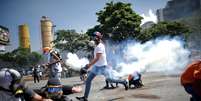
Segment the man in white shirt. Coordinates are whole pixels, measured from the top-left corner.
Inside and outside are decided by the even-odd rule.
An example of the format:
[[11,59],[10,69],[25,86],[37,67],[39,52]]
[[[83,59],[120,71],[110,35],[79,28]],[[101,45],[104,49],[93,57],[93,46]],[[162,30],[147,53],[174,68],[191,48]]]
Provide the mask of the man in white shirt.
[[85,69],[89,69],[93,64],[93,67],[89,74],[88,78],[86,79],[85,92],[83,97],[76,97],[78,100],[83,101],[89,101],[87,100],[91,86],[91,83],[93,79],[94,77],[95,79],[96,75],[104,75],[107,79],[109,82],[114,83],[119,83],[124,85],[125,86],[125,90],[127,90],[128,89],[127,82],[126,80],[122,80],[118,79],[110,78],[110,71],[108,69],[106,57],[105,47],[101,39],[102,39],[102,34],[99,32],[94,32],[93,34],[95,37],[94,41],[95,41],[96,46],[94,52],[94,59],[87,65]]

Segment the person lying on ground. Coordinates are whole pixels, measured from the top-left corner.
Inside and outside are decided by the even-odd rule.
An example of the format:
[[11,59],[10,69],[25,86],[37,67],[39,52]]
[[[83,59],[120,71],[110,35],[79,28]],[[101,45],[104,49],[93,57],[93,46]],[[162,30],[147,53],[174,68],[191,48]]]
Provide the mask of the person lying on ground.
[[71,99],[69,99],[66,95],[72,94],[74,93],[78,93],[82,92],[82,88],[80,86],[76,86],[62,85],[60,79],[56,78],[52,78],[48,80],[46,86],[45,86],[40,89],[35,89],[36,92],[45,98],[50,98],[54,100],[55,101],[71,101]]

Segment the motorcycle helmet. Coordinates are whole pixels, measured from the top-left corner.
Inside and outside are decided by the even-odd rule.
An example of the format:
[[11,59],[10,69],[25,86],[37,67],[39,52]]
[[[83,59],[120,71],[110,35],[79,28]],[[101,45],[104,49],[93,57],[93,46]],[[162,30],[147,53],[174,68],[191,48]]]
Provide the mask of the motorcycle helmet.
[[17,71],[13,69],[11,69],[5,68],[1,70],[0,73],[0,83],[1,81],[0,86],[1,88],[7,91],[9,91],[15,94],[15,95],[19,95],[23,93],[23,89],[22,91],[23,86],[21,82],[21,78],[22,78],[21,74]]

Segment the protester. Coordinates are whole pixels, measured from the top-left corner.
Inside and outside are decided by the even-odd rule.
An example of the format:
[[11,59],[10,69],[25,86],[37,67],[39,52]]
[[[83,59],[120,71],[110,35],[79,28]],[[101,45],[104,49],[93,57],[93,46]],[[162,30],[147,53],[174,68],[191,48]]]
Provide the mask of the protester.
[[111,84],[109,81],[109,80],[106,79],[105,81],[106,85],[105,85],[104,89],[108,89],[113,88],[111,89],[118,87],[118,83],[114,83],[117,85],[115,87],[112,82]]
[[185,71],[182,73],[181,78],[181,83],[184,88],[186,92],[192,96],[191,99],[191,101],[201,101],[201,60],[197,60],[199,61],[195,61],[188,65]]
[[42,96],[46,98],[50,98],[54,100],[55,101],[71,101],[71,99],[69,99],[66,95],[72,94],[74,93],[78,93],[82,91],[81,87],[80,86],[76,86],[62,85],[60,80],[57,78],[50,78],[47,83],[46,86],[41,88],[41,89],[35,91],[37,92]]
[[62,70],[61,63],[60,63],[62,59],[61,58],[58,52],[51,49],[52,48],[47,47],[43,48],[43,50],[44,54],[47,59],[46,58],[47,62],[46,64],[49,68],[50,66],[50,71],[49,78],[57,78],[61,79],[61,74]]
[[102,39],[102,34],[99,32],[94,32],[93,34],[95,39],[94,39],[96,46],[94,50],[94,58],[85,68],[85,69],[89,69],[92,65],[93,67],[88,76],[86,80],[85,91],[84,96],[82,97],[76,97],[78,100],[83,101],[88,101],[88,96],[90,91],[91,85],[92,80],[97,76],[95,75],[104,75],[107,79],[110,82],[123,84],[124,85],[126,90],[128,89],[127,82],[126,80],[122,80],[118,79],[108,78],[108,75],[111,73],[107,71],[107,63],[106,56],[105,47],[101,39]]
[[13,69],[9,69],[5,68],[0,71],[0,101],[32,101],[30,100],[37,101],[53,101],[50,99],[45,99],[36,93],[32,90],[25,86],[25,84],[23,82],[22,77],[19,72]]
[[40,81],[39,79],[40,77],[40,73],[39,75],[40,71],[40,70],[39,66],[37,66],[33,68],[33,74],[34,78],[34,82],[35,84],[37,80],[39,84]]
[[120,79],[121,78],[119,73],[115,70],[113,68],[111,65],[108,65],[106,71],[107,69],[108,75],[105,79],[105,82],[106,84],[104,88],[107,89],[113,88],[111,89],[118,87],[118,83],[114,83],[117,85],[115,86],[114,87],[113,82],[108,82],[111,80],[108,80],[112,78],[113,79]]
[[139,88],[143,86],[141,78],[141,74],[139,72],[135,71],[131,74],[129,74],[128,79],[129,83],[129,87],[130,89],[132,84],[133,84],[135,88]]

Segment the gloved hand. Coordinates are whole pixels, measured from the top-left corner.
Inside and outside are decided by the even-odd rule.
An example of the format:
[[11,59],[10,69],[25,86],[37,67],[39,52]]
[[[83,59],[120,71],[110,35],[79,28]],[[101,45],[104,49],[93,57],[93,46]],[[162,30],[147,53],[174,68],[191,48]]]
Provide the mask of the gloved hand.
[[87,66],[83,67],[80,69],[80,75],[87,74]]

